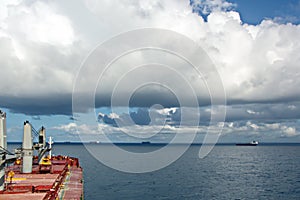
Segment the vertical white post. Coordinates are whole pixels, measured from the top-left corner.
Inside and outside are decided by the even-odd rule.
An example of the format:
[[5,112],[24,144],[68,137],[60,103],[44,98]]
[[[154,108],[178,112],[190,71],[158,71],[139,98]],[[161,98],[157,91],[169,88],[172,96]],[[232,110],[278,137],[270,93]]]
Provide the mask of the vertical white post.
[[24,123],[24,130],[23,137],[22,152],[23,162],[22,169],[22,173],[31,173],[32,171],[33,153],[33,149],[32,132],[32,128],[31,124],[27,121],[25,122]]
[[[4,149],[8,148],[7,147],[6,134],[7,136],[6,129],[6,113],[0,110],[0,146]],[[3,151],[3,153],[0,153],[0,191],[2,191],[4,190],[5,176],[5,169],[6,155]]]
[[0,109],[0,146],[5,149],[7,149],[7,143],[6,139],[7,135],[6,124],[6,113],[1,111]]
[[53,143],[51,135],[49,138],[48,144],[49,144],[50,151],[49,152],[49,156],[51,160],[52,154],[52,145]]

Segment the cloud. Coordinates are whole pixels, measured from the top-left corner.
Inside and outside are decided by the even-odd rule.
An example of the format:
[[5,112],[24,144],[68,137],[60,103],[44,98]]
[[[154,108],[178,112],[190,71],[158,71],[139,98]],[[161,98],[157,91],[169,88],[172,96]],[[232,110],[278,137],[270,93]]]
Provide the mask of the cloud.
[[[50,128],[50,130],[55,130],[63,133],[60,137],[64,139],[63,135],[69,136],[67,135],[80,136],[81,141],[90,141],[91,139],[97,141],[108,141],[104,138],[104,134],[114,142],[138,142],[147,140],[159,142],[169,142],[177,133],[180,137],[184,137],[184,135],[196,132],[198,133],[194,142],[202,142],[204,136],[208,130],[208,125],[192,126],[177,126],[169,125],[159,126],[135,125],[121,128],[107,124],[101,123],[98,126],[85,124],[83,125],[69,123],[68,124]],[[225,122],[221,137],[221,142],[226,140],[229,137],[231,142],[238,141],[242,138],[250,140],[254,139],[266,142],[267,141],[279,141],[280,137],[282,139],[289,138],[294,140],[298,140],[300,133],[296,130],[300,128],[298,121],[286,121],[273,123],[256,121]],[[211,133],[218,128],[220,124],[212,124],[210,128]],[[132,137],[126,133],[135,133],[136,137]],[[157,134],[152,135],[153,132]],[[59,137],[57,137],[58,141]]]
[[[232,121],[242,119],[294,119],[299,117],[298,113],[300,92],[299,88],[300,38],[300,25],[288,23],[281,23],[275,20],[267,19],[256,25],[250,25],[243,22],[238,12],[234,11],[235,5],[223,0],[206,1],[202,0],[196,1],[136,1],[124,0],[119,2],[86,0],[82,2],[77,2],[73,5],[76,11],[71,11],[72,5],[68,9],[58,2],[22,1],[4,1],[0,7],[0,43],[1,47],[0,54],[1,77],[0,82],[0,105],[14,111],[33,115],[48,114],[71,114],[71,99],[73,84],[77,70],[89,51],[99,43],[112,36],[128,30],[145,27],[167,28],[187,36],[192,39],[205,50],[216,66],[223,81],[229,104],[226,121]],[[168,90],[155,86],[150,86],[138,90],[131,102],[133,107],[147,107],[159,102],[167,108],[179,106],[176,97]],[[209,94],[205,88],[205,84],[195,76],[192,69],[179,61],[173,59],[173,63],[178,63],[178,72],[187,77],[192,86],[196,88],[201,107],[210,105]],[[97,94],[96,103],[98,107],[110,105],[110,96],[115,82],[123,75],[124,69],[119,67],[107,72],[103,91]],[[166,70],[161,69],[156,77],[159,82],[168,81],[189,98],[187,90]],[[142,108],[130,115],[139,125],[146,125],[149,121]],[[130,60],[136,60],[142,63],[146,62],[145,54],[139,52],[123,60],[118,64],[130,65]],[[133,76],[130,78],[143,80],[150,74],[145,70],[138,76]],[[104,116],[103,121],[108,124],[114,124],[114,117]],[[174,111],[170,116],[174,124],[180,115]],[[201,119],[206,122],[210,116],[210,112],[203,112]],[[154,54],[158,62],[170,57]],[[207,15],[205,21],[199,12]],[[287,109],[285,105],[296,106]],[[128,92],[124,83],[124,93]],[[83,90],[83,100],[86,95]],[[95,72],[94,68],[91,73]]]
[[[160,108],[153,110],[145,108],[138,108],[130,110],[128,114],[126,111],[121,111],[117,113],[110,113],[106,114],[100,113],[98,115],[98,122],[117,127],[119,125],[126,126],[126,123],[117,123],[120,122],[127,121],[129,117],[134,123],[134,125],[167,125],[177,127],[182,123],[181,109],[186,109],[185,117],[188,122],[182,124],[187,126],[189,121],[193,121],[198,118],[200,127],[203,125],[208,126],[211,122],[211,115],[217,116],[220,115],[223,109],[217,107],[213,110],[209,107],[200,108],[200,114],[198,113],[198,109],[190,107],[184,108],[174,107],[172,108]],[[271,130],[278,127],[278,123],[285,123],[286,120],[291,121],[297,121],[300,117],[300,103],[291,105],[285,104],[262,104],[234,105],[227,105],[226,108],[227,112],[225,121],[230,126],[236,125],[237,126],[246,126],[254,128],[252,129],[257,129],[257,124],[251,124],[252,121],[260,122],[264,124],[270,124],[266,127]],[[156,121],[165,122],[160,124],[155,124]],[[211,123],[219,123],[215,121]],[[152,114],[156,112],[156,115]]]
[[190,3],[192,7],[194,12],[200,13],[202,15],[207,15],[213,12],[218,12],[222,11],[224,12],[233,10],[237,5],[233,3],[229,2],[228,2],[225,0],[191,0]]
[[75,123],[69,123],[69,124],[58,126],[53,127],[53,129],[60,130],[62,130],[66,132],[72,132],[72,133],[77,131],[77,124]]
[[102,123],[111,125],[116,126],[116,123],[114,119],[115,117],[116,119],[117,115],[113,113],[111,113],[108,115],[100,113],[98,113],[98,122],[104,122]]
[[[137,125],[156,125],[161,124],[155,122],[160,120],[160,121],[165,118],[165,114],[160,114],[165,112],[166,111],[159,110],[155,110],[155,111],[147,109],[148,108],[138,108],[135,110],[131,110],[129,114],[127,113],[122,113],[118,114],[116,113],[110,113],[108,114],[98,113],[98,122],[115,126],[122,125],[120,126]],[[131,124],[131,121],[128,120],[133,120]]]
[[282,128],[281,126],[282,132],[283,132],[282,137],[293,137],[299,135],[299,133],[297,132],[295,127],[291,127],[283,126]]
[[[10,108],[13,111],[29,114],[43,114],[70,113],[70,105],[72,85],[72,81],[76,71],[76,67],[83,57],[82,54],[85,51],[81,48],[72,23],[68,17],[62,14],[50,2],[30,1],[32,2],[14,1],[3,1],[0,6],[1,13],[0,22],[0,43],[1,47],[0,54],[1,75],[0,82],[0,103],[2,107]],[[65,109],[62,107],[66,107],[67,103],[69,107]]]
[[32,119],[35,120],[41,120],[41,117],[39,116],[32,116]]
[[93,126],[85,124],[79,124],[75,123],[71,122],[73,123],[63,124],[62,124],[58,126],[51,127],[50,130],[57,130],[63,132],[63,133],[74,134],[78,135],[79,134],[99,134],[102,132],[99,132],[98,127]]
[[250,137],[258,139],[260,139],[263,141],[272,141],[277,140],[277,142],[279,138],[296,138],[300,135],[297,131],[297,126],[299,129],[299,125],[297,121],[288,121],[288,120],[280,122],[273,123],[257,121],[252,121],[229,122],[225,123],[224,128],[222,132],[223,137],[239,138],[241,135],[245,137]]

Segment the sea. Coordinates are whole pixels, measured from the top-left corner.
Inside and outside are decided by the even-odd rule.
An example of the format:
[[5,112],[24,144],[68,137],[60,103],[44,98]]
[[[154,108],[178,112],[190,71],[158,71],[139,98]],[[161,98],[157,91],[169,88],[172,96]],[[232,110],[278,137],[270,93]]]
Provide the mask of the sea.
[[[124,200],[141,199],[145,200],[156,199],[164,200],[171,199],[206,199],[296,199],[300,199],[300,144],[261,144],[257,146],[236,146],[233,144],[216,145],[210,153],[205,158],[201,159],[198,156],[200,145],[193,145],[176,161],[170,165],[162,169],[152,172],[136,174],[121,172],[106,166],[92,156],[85,147],[85,145],[93,145],[93,147],[105,151],[107,145],[99,144],[55,144],[53,148],[53,154],[70,155],[79,158],[84,171],[84,198],[87,200],[110,200],[120,199]],[[161,147],[158,145],[125,145],[121,147],[134,152],[149,152]],[[18,145],[9,145],[10,150]]]

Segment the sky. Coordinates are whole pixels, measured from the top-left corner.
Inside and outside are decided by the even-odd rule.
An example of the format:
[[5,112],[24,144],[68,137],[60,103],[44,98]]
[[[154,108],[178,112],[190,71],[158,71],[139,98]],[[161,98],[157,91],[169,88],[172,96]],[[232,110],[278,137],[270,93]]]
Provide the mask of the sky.
[[[114,142],[148,141],[159,142],[169,142],[178,131],[183,142],[186,136],[196,131],[197,135],[195,141],[201,143],[210,126],[211,130],[223,128],[219,142],[242,142],[254,140],[265,142],[300,142],[300,53],[300,0],[229,0],[195,0],[187,1],[159,0],[133,1],[129,0],[113,1],[84,0],[80,1],[63,0],[59,1],[39,1],[3,0],[0,4],[0,108],[7,113],[8,141],[22,141],[23,121],[29,120],[37,130],[44,125],[48,133],[57,141],[83,141],[103,140],[105,134]],[[92,114],[94,118],[90,121],[79,120],[77,113],[72,112],[72,101],[74,97],[74,87],[80,86],[79,102],[84,102],[90,91],[89,86],[97,68],[82,73],[82,66],[95,57],[94,63],[102,58],[92,53],[102,44],[109,48],[117,44],[115,49],[104,49],[104,54],[109,56],[126,46],[129,41],[133,44],[146,35],[139,35],[114,44],[120,34],[143,28],[154,28],[168,30],[190,39],[204,51],[200,54],[193,54],[179,42],[171,43],[176,49],[185,53],[193,59],[209,58],[218,72],[226,97],[226,104],[218,104],[213,109],[206,82],[189,66],[181,60],[165,53],[154,51],[139,51],[131,53],[112,64],[102,80],[96,86],[95,106],[83,108],[79,114]],[[147,80],[159,83],[136,88],[129,100],[130,109],[118,101],[112,106],[111,102],[115,84],[119,84],[119,100],[126,101],[125,96],[131,92],[129,88],[134,87],[134,83],[142,83]],[[197,106],[191,105],[189,101],[194,93],[188,91],[181,80],[183,76],[194,91],[198,102]],[[208,75],[208,88],[217,91],[217,77]],[[155,42],[160,45],[172,45],[169,40],[162,41],[163,36]],[[176,69],[173,75],[171,69],[154,63],[167,63]],[[181,123],[184,106],[186,122],[197,121],[197,125],[190,123]],[[147,63],[149,64],[133,70],[132,65]],[[187,104],[180,107],[180,96]],[[221,120],[224,108],[226,112],[225,120]],[[211,122],[212,115],[218,120]],[[120,128],[120,123],[129,122]],[[164,87],[164,83],[173,88]],[[129,136],[132,132],[138,135]]]

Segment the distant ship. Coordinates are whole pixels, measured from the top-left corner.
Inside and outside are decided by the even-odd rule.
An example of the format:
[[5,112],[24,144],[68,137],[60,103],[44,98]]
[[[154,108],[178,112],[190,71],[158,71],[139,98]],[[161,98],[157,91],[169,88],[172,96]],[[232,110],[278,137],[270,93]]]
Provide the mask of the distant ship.
[[150,141],[144,141],[140,144],[144,145],[148,145],[151,144]]
[[100,144],[100,141],[91,141],[88,143],[93,144]]
[[258,141],[253,141],[249,143],[237,143],[236,146],[257,146],[258,145]]

